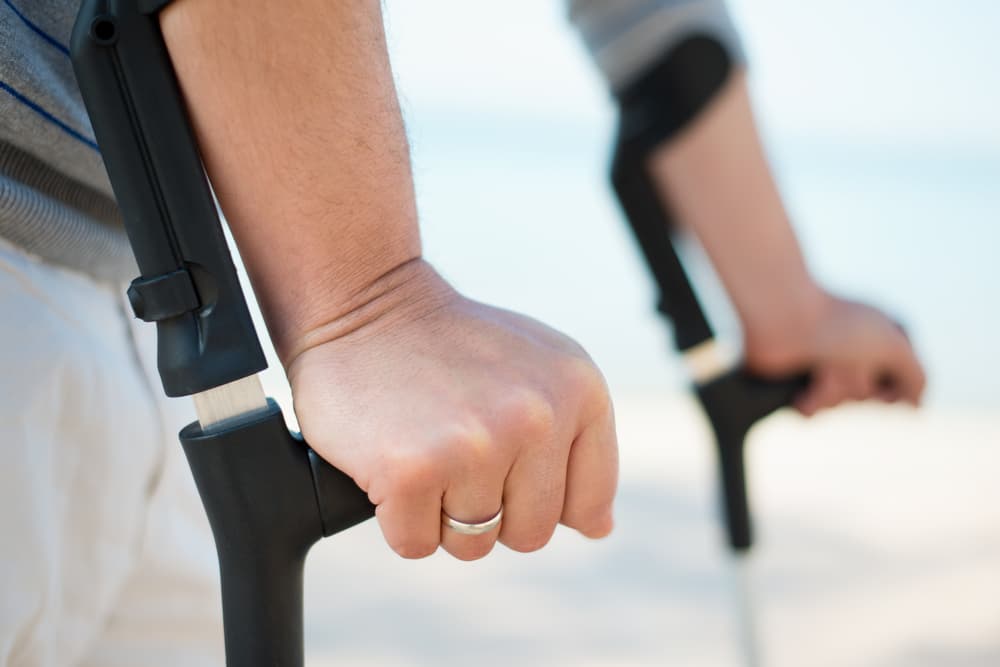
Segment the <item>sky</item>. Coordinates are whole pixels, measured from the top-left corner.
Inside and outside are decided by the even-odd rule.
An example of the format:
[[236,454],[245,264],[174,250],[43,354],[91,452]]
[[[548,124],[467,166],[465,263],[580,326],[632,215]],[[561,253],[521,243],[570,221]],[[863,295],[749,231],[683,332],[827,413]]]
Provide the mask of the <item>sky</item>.
[[[744,38],[752,66],[754,92],[766,124],[788,132],[859,136],[887,142],[1000,150],[1000,48],[996,37],[1000,19],[1000,4],[992,0],[953,0],[947,3],[909,0],[731,0],[730,6]],[[404,101],[409,109],[511,115],[562,122],[601,122],[609,116],[605,93],[566,19],[562,0],[419,0],[387,0],[387,17],[393,60]]]

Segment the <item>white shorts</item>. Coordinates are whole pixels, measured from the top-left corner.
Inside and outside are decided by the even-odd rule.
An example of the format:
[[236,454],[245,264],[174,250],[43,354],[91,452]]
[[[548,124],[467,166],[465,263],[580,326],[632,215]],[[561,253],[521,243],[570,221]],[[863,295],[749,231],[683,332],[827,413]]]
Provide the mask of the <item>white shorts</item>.
[[0,241],[0,666],[195,667],[224,664],[216,561],[211,535],[175,433],[191,418],[189,400],[167,401],[163,396],[155,369],[155,335],[152,325],[132,324],[119,288],[101,284],[81,275],[36,261]]

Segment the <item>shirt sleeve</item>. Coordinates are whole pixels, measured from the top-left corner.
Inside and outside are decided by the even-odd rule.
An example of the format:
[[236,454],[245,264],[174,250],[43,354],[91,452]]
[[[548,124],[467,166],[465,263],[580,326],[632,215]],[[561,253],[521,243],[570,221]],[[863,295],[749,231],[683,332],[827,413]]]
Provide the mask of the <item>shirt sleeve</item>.
[[588,49],[614,92],[620,92],[637,80],[675,46],[685,39],[696,35],[707,36],[717,40],[725,47],[734,64],[745,64],[745,55],[739,37],[724,0],[568,0],[570,19],[579,31]]

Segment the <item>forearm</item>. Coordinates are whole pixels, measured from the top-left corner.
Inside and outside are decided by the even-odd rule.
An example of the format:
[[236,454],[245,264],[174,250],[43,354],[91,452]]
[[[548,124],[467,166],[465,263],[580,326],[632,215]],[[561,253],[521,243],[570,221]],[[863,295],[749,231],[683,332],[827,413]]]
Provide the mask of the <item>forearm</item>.
[[[570,0],[571,17],[622,108],[628,136],[651,145],[662,141],[645,164],[675,222],[697,235],[726,287],[743,325],[745,362],[756,372],[776,376],[811,368],[812,386],[796,403],[803,413],[810,414],[848,399],[863,400],[874,397],[919,401],[926,378],[903,331],[881,312],[828,294],[811,276],[771,174],[757,130],[748,94],[742,49],[723,0]],[[885,389],[885,378],[891,379],[892,388]]]
[[418,256],[421,251],[407,144],[387,56],[379,0],[258,2],[177,0],[162,13],[161,24],[188,105],[206,168],[244,260],[278,353],[287,364],[304,340],[376,296],[379,279]]
[[761,354],[759,341],[767,341],[767,348],[779,348],[778,342],[802,335],[819,319],[825,296],[810,274],[770,170],[754,120],[744,71],[736,71],[720,94],[683,133],[654,153],[649,164],[656,182],[681,227],[691,230],[703,245],[730,296],[743,324],[748,351]]

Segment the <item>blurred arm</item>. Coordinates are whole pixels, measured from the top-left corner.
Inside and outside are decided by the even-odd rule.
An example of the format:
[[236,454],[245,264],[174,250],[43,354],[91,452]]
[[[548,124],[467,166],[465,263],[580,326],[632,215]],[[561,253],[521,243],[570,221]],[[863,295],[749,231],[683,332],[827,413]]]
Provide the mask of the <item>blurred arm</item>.
[[801,360],[792,358],[798,345],[812,334],[827,307],[827,296],[810,274],[764,154],[751,109],[744,71],[736,72],[709,107],[676,139],[659,147],[649,162],[656,182],[680,225],[693,231],[708,254],[730,296],[743,325],[745,349],[751,363],[786,368]]
[[768,164],[755,123],[744,72],[738,70],[709,106],[676,139],[661,146],[649,160],[655,182],[682,226],[692,230],[708,253],[739,315],[743,329],[747,364],[762,373],[780,375],[810,367],[815,381],[799,401],[798,408],[807,415],[849,400],[904,400],[918,404],[925,385],[925,374],[908,339],[899,327],[884,314],[868,306],[835,297],[820,286],[810,274]]
[[[753,116],[738,37],[721,0],[571,0],[571,16],[619,101],[636,97],[656,102],[645,108],[678,111],[691,101],[671,102],[671,95],[684,94],[718,73],[719,62],[704,62],[705,73],[698,69],[702,61],[687,56],[681,69],[661,69],[687,40],[705,35],[721,47],[733,68],[724,84],[675,136],[670,136],[653,152],[648,165],[658,190],[679,225],[694,232],[708,253],[741,319],[747,364],[764,375],[782,375],[811,368],[814,381],[797,405],[806,415],[850,399],[920,400],[925,382],[923,371],[905,335],[887,316],[869,307],[840,299],[826,292],[810,274],[768,165]],[[881,380],[892,379],[891,389]]]

